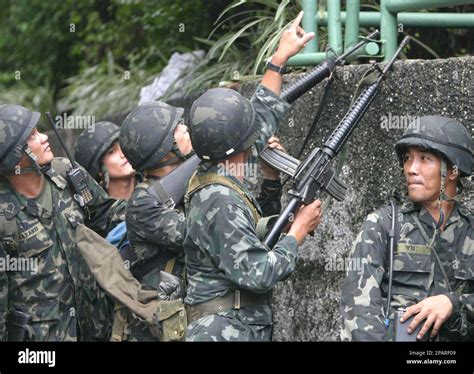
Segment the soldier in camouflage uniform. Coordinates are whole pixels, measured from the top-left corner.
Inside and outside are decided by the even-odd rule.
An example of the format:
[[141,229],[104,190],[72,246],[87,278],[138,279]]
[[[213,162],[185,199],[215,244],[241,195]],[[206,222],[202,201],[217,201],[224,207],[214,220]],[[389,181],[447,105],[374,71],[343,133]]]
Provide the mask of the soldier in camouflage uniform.
[[135,184],[135,172],[123,153],[118,142],[120,129],[116,124],[106,121],[96,122],[93,131],[87,129],[83,131],[76,141],[74,158],[79,164],[83,166],[94,179],[106,190],[110,197],[121,199],[128,199],[133,191]]
[[41,115],[17,105],[2,105],[0,109],[0,238],[0,258],[3,264],[11,259],[28,260],[34,267],[18,269],[10,269],[3,267],[0,273],[0,340],[59,341],[94,340],[106,340],[110,331],[111,311],[87,266],[76,247],[76,227],[83,222],[103,236],[117,223],[124,220],[125,202],[109,198],[105,191],[84,171],[85,180],[94,197],[86,208],[80,207],[74,198],[66,174],[71,165],[68,160],[54,157],[50,149],[47,136],[38,132],[36,126]]
[[[393,261],[392,298],[388,301],[390,256],[387,245],[391,228],[391,207],[383,207],[368,216],[350,254],[351,263],[364,265],[361,269],[349,267],[342,291],[341,308],[343,319],[342,340],[371,341],[394,340],[394,313],[399,308],[407,308],[400,321],[406,323],[408,333],[419,339],[431,337],[442,341],[457,340],[472,340],[474,336],[474,217],[472,212],[456,200],[456,187],[461,186],[460,177],[472,175],[473,160],[471,136],[460,122],[440,116],[425,116],[410,126],[395,147],[407,182],[408,200],[396,207],[394,236],[396,240]],[[413,321],[405,322],[410,316],[415,316]],[[415,329],[421,327],[421,331],[414,333]]]
[[[282,77],[278,72],[268,70],[250,101],[233,90],[220,88],[210,90],[196,100],[191,109],[190,118],[190,132],[194,150],[204,162],[190,181],[187,198],[186,236],[184,240],[188,284],[186,299],[189,326],[186,341],[267,341],[271,339],[272,315],[269,303],[269,292],[275,283],[285,278],[294,270],[298,247],[305,235],[316,227],[320,218],[320,204],[319,200],[299,211],[287,235],[280,240],[272,250],[265,246],[257,235],[256,222],[262,214],[259,204],[244,184],[244,173],[239,172],[249,159],[251,148],[254,144],[259,153],[291,105],[279,98]],[[289,57],[298,52],[313,35],[305,33],[299,26],[301,13],[291,27],[283,35],[277,51],[272,59],[272,64],[283,65]]]
[[[130,263],[132,272],[146,289],[159,289],[160,271],[170,271],[166,265],[174,263],[172,274],[182,279],[184,267],[184,253],[182,248],[185,224],[184,208],[181,203],[175,205],[167,200],[166,196],[161,195],[159,179],[167,175],[192,154],[192,148],[187,127],[181,123],[183,110],[160,102],[154,102],[140,106],[133,110],[125,120],[121,127],[120,142],[127,157],[135,168],[143,172],[146,179],[137,186],[128,204],[127,217],[128,236],[131,243],[124,256]],[[146,324],[128,314],[126,324],[120,338],[118,333],[114,333],[114,339],[131,341],[158,340],[150,331]],[[269,179],[278,179],[266,168],[266,175],[269,180],[264,180],[261,199],[265,201],[266,210],[275,209],[279,202],[279,195],[274,193],[280,184]],[[272,137],[270,147],[279,147],[278,139]]]
[[[168,200],[166,196],[160,188],[159,180],[177,167],[190,155],[192,148],[187,128],[182,122],[183,109],[174,107],[162,102],[150,102],[133,109],[122,123],[119,140],[121,148],[134,169],[143,173],[144,181],[138,184],[128,202],[126,221],[130,245],[122,255],[129,264],[132,273],[145,289],[159,289],[160,272],[165,270],[182,279],[184,265],[184,259],[182,245],[182,235],[185,220],[182,207]],[[152,334],[146,323],[135,318],[129,313],[122,311],[126,320],[120,331],[114,331],[114,340],[141,341],[158,341],[157,337]],[[166,269],[168,263],[170,268]]]

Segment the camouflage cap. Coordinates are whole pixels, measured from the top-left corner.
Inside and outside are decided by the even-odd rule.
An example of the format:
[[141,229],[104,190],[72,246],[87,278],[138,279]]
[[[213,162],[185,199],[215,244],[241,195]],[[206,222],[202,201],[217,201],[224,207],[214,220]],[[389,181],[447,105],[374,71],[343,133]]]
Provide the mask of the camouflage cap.
[[172,150],[174,139],[174,131],[182,117],[184,109],[175,107],[162,102],[151,102],[134,108],[123,122],[121,126],[119,142],[124,154],[135,170],[140,171],[151,169],[157,166],[162,158]]
[[396,143],[395,148],[400,163],[403,167],[403,155],[407,148],[411,146],[416,146],[439,153],[441,154],[461,171],[462,175],[471,175],[473,167],[473,148],[471,136],[463,124],[458,121],[442,116],[425,116],[418,119],[409,126],[400,140]]
[[190,111],[190,135],[193,147],[197,155],[202,159],[206,161],[220,161],[249,148],[253,145],[259,134],[260,130],[259,124],[255,119],[255,110],[251,102],[235,90],[224,88],[215,88],[207,91],[196,100],[193,104]]
[[97,178],[101,165],[102,159],[107,151],[119,138],[120,128],[114,123],[106,121],[102,121],[95,123],[94,131],[84,130],[78,138],[76,142],[74,156],[75,160],[85,168],[93,178]]
[[0,105],[0,174],[4,174],[13,171],[16,165],[20,162],[23,152],[23,150],[28,138],[36,126],[41,116],[39,112],[33,112],[21,106],[12,104]]

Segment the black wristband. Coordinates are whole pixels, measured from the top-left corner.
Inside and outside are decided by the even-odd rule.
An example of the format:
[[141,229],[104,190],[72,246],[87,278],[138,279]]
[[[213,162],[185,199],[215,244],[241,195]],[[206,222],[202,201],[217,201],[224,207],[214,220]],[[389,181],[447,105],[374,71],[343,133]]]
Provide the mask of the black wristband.
[[269,60],[266,65],[267,69],[274,71],[280,74],[284,74],[288,71],[287,70],[285,66],[281,66],[273,64],[270,60]]

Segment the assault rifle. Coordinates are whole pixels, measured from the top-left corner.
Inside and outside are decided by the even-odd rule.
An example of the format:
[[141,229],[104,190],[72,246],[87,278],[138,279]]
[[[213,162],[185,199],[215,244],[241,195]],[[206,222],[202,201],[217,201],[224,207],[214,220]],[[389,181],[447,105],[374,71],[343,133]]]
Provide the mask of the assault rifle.
[[283,229],[300,206],[309,204],[323,192],[327,192],[331,196],[340,202],[344,199],[346,187],[339,181],[330,165],[331,161],[336,157],[348,139],[379,92],[382,81],[402,50],[409,42],[409,37],[405,37],[391,59],[385,66],[383,70],[375,64],[373,69],[378,71],[378,75],[373,83],[366,85],[349,110],[321,148],[315,148],[304,161],[299,164],[292,178],[293,185],[289,192],[291,199],[280,215],[273,227],[265,239],[265,244],[272,248],[277,241]]
[[[324,61],[314,69],[292,83],[281,92],[281,97],[288,102],[292,103],[306,92],[329,76],[335,70],[336,66],[343,64],[348,56],[354,53],[369,41],[379,35],[378,29],[370,34],[343,54],[335,58],[333,57],[329,58]],[[201,161],[195,154],[166,176],[160,180],[160,184],[169,196],[176,204],[181,201],[186,191],[187,184],[197,167]],[[270,157],[275,156],[272,152],[263,151]],[[282,153],[279,157],[292,157]],[[298,163],[298,160],[293,159]]]

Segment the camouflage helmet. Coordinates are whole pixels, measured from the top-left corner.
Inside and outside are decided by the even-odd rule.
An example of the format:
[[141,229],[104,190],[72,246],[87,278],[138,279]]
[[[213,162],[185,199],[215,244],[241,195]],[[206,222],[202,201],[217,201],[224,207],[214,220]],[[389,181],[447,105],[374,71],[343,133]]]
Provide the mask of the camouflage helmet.
[[151,102],[139,106],[132,110],[123,122],[121,126],[119,142],[123,152],[130,163],[135,170],[142,171],[155,168],[159,165],[161,159],[172,150],[174,142],[174,131],[182,117],[184,109],[175,107],[162,102]]
[[473,164],[473,149],[471,136],[461,122],[446,117],[438,116],[424,116],[415,121],[409,126],[400,140],[396,143],[395,148],[400,163],[403,167],[403,155],[407,148],[411,146],[417,146],[441,154],[461,171],[461,176],[467,176],[472,174]]
[[196,100],[193,104],[190,111],[190,135],[193,148],[198,156],[205,161],[220,161],[249,148],[253,145],[259,134],[260,130],[258,123],[255,119],[255,111],[250,101],[234,90],[226,88],[215,88],[207,91]]
[[28,138],[36,126],[41,116],[39,112],[33,112],[19,105],[8,104],[0,106],[0,174],[7,174],[13,171],[15,167],[21,160]]
[[76,141],[74,157],[77,162],[85,168],[94,179],[96,179],[101,168],[102,159],[106,152],[119,138],[120,128],[114,123],[106,121],[101,121],[96,123],[92,132],[87,129],[82,132]]

